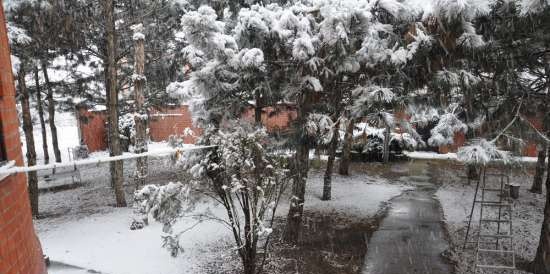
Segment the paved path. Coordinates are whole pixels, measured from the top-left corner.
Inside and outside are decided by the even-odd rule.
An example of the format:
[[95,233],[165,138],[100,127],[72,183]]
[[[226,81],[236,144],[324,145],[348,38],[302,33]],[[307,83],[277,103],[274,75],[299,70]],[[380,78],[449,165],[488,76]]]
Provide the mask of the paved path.
[[[447,264],[440,254],[448,247],[441,221],[442,217],[439,202],[432,197],[437,187],[429,182],[429,177],[425,175],[420,176],[405,177],[401,179],[413,182],[415,189],[407,192],[402,195],[391,200],[390,210],[381,223],[379,228],[372,236],[369,242],[365,263],[362,270],[362,274],[447,274],[452,273],[452,267]],[[428,167],[422,173],[427,173]]]

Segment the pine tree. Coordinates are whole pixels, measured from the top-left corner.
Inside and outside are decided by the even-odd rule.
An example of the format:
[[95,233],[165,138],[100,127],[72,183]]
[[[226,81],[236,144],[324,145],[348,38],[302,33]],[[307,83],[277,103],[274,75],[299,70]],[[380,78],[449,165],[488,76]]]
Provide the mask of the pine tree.
[[[36,165],[36,153],[34,140],[32,120],[30,110],[30,94],[27,88],[25,78],[27,74],[27,66],[32,63],[32,60],[30,46],[33,42],[25,30],[15,25],[8,24],[8,36],[12,51],[12,59],[15,59],[16,67],[14,71],[17,77],[17,89],[22,111],[23,124],[23,128],[25,136],[27,165],[32,166]],[[39,213],[38,194],[38,181],[36,171],[27,173],[27,178],[32,215],[37,217]]]
[[[143,28],[141,24],[133,26],[134,33],[133,38],[135,42],[135,71],[133,76],[134,80],[134,89],[135,111],[134,115],[136,132],[135,141],[135,153],[142,153],[147,152],[147,129],[146,120],[147,114],[143,108],[144,100],[143,92],[146,81],[144,74],[145,55],[144,44],[145,37],[142,32]],[[147,157],[143,157],[136,160],[136,185],[138,186],[143,185],[147,174]]]

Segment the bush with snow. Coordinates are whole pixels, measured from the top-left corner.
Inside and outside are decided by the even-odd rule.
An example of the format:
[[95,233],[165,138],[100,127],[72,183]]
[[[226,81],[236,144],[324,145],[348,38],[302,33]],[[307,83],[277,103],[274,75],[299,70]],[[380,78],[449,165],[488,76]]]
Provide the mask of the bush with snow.
[[[164,186],[148,185],[136,192],[135,210],[146,220],[150,217],[164,225],[163,231],[168,234],[163,237],[164,245],[170,250],[172,255],[176,256],[182,250],[177,239],[182,232],[173,230],[174,225],[194,204],[190,196],[191,187],[198,182],[207,182],[210,186],[207,194],[227,210],[227,219],[222,220],[232,232],[235,240],[236,249],[241,257],[245,268],[256,267],[256,261],[249,258],[256,258],[257,249],[260,242],[268,240],[272,230],[273,221],[283,190],[290,181],[287,169],[283,168],[285,161],[272,155],[266,147],[268,142],[265,128],[254,128],[244,125],[233,125],[225,130],[207,130],[198,143],[216,146],[206,151],[197,152],[189,157],[181,159],[183,166],[189,170],[193,177],[190,182],[170,183]],[[264,256],[267,256],[267,250],[264,250]]]

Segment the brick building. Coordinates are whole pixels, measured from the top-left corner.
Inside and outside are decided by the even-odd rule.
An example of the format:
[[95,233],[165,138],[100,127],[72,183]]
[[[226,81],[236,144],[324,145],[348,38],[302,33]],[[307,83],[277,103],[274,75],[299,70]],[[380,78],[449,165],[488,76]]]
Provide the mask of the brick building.
[[[0,274],[42,274],[47,273],[40,244],[34,230],[25,174],[16,174],[5,177],[0,174]],[[15,93],[8,42],[2,3],[0,0],[0,166],[8,161],[15,161],[16,165],[23,165],[18,119],[16,108]]]
[[[191,114],[187,105],[173,106],[149,110],[149,121],[148,126],[150,139],[155,142],[168,141],[170,136],[175,135],[183,137],[184,144],[193,144],[202,133],[202,129],[198,128],[193,125]],[[89,109],[85,106],[79,106],[76,110],[79,133],[82,142],[87,145],[89,151],[94,152],[108,149],[106,123],[108,118],[105,110]],[[288,129],[292,120],[296,119],[296,111],[294,107],[290,105],[280,105],[276,107],[266,107],[262,112],[262,121],[269,132],[277,132]],[[244,120],[250,121],[254,121],[254,109],[251,107],[244,110],[242,116]],[[192,130],[194,136],[185,135],[186,127]]]

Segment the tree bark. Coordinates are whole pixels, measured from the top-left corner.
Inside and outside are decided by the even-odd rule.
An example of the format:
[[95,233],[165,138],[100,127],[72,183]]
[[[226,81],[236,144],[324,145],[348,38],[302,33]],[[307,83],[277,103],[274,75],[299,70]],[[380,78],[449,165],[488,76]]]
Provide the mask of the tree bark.
[[542,225],[541,233],[535,259],[532,263],[531,267],[532,272],[536,274],[546,274],[550,273],[550,180],[546,180],[546,202],[544,210],[544,217]]
[[547,153],[547,145],[543,145],[542,149],[538,151],[538,157],[533,182],[530,191],[534,193],[542,193],[542,187],[543,179],[545,171],[546,164],[545,164]]
[[387,124],[386,127],[384,136],[383,161],[384,163],[388,163],[389,161],[390,144],[391,132],[390,133],[391,129]]
[[41,92],[39,78],[39,68],[35,65],[34,72],[36,90],[37,108],[39,116],[39,119],[41,127],[42,146],[43,150],[44,164],[49,164],[49,153],[48,148],[47,133],[44,116],[44,109],[43,111]]
[[[143,153],[148,151],[147,142],[147,128],[146,124],[147,120],[147,113],[144,107],[144,88],[146,84],[146,80],[144,70],[145,61],[144,46],[144,39],[138,38],[134,38],[135,44],[135,64],[134,68],[135,70],[134,85],[135,109],[136,115],[134,115],[136,132],[135,141],[135,153]],[[148,170],[147,157],[143,157],[136,160],[136,171],[135,178],[136,186],[144,185]],[[142,33],[142,27],[136,27],[135,32]]]
[[[550,273],[550,177],[548,177],[545,184],[546,190],[546,201],[544,211],[544,215],[539,242],[535,258],[531,265],[532,269],[531,269],[534,274],[546,274]],[[546,51],[545,56],[545,63],[546,85],[550,91],[550,51]],[[550,128],[548,125],[550,121],[548,112],[546,110],[545,114],[544,125],[545,133],[549,133],[546,131]],[[545,100],[545,108],[549,101],[550,95],[547,93]]]
[[[105,20],[105,37],[106,53],[104,59],[105,78],[105,83],[108,105],[108,126],[109,144],[110,156],[117,156],[122,154],[118,125],[118,98],[117,83],[116,50],[115,15],[114,14],[114,0],[103,0],[102,8]],[[110,162],[111,180],[111,184],[114,189],[116,201],[116,206],[124,208],[127,204],[125,199],[125,195],[123,187],[123,161],[114,161]]]
[[[36,155],[33,131],[32,119],[31,119],[29,99],[29,93],[26,87],[25,78],[25,71],[24,64],[21,64],[20,70],[18,74],[18,80],[20,95],[20,100],[22,109],[23,127],[27,149],[26,153],[27,163],[28,166],[36,166]],[[33,216],[37,216],[39,212],[38,203],[38,180],[36,171],[28,172],[28,185],[30,202],[32,214]]]
[[57,130],[55,123],[55,102],[53,98],[53,90],[50,80],[49,82],[49,77],[47,69],[47,65],[45,60],[41,60],[41,65],[47,90],[48,112],[48,119],[51,133],[52,141],[52,145],[54,150],[55,162],[62,162],[61,154],[58,143],[58,139]]
[[333,170],[336,154],[339,138],[339,133],[338,128],[339,130],[340,121],[335,122],[333,134],[331,140],[329,144],[328,159],[326,168],[324,176],[324,180],[322,200],[331,200],[331,181]]
[[339,174],[342,175],[348,176],[349,174],[349,167],[351,160],[351,151],[353,143],[353,130],[355,126],[355,121],[354,119],[350,117],[347,125],[345,134],[344,139],[342,154],[342,156],[340,160],[339,170]]
[[293,174],[295,176],[292,189],[292,194],[289,211],[287,217],[287,224],[285,234],[285,238],[288,242],[297,243],[300,238],[304,204],[305,200],[305,190],[309,165],[309,141],[305,129],[307,118],[311,111],[311,104],[308,92],[303,92],[300,97],[298,104],[296,123],[297,127],[295,131],[296,151],[294,158],[294,167]]

